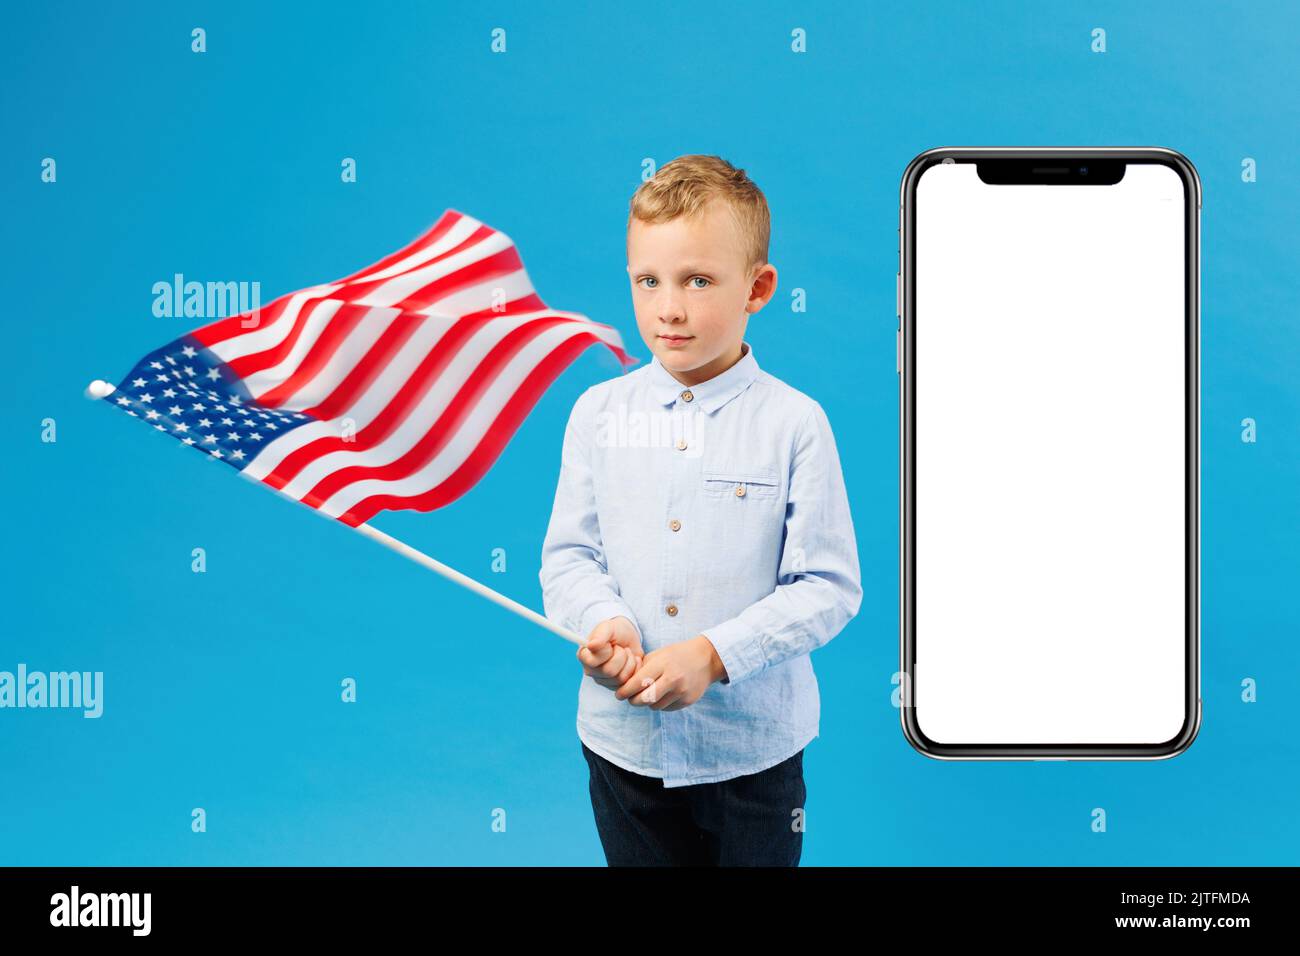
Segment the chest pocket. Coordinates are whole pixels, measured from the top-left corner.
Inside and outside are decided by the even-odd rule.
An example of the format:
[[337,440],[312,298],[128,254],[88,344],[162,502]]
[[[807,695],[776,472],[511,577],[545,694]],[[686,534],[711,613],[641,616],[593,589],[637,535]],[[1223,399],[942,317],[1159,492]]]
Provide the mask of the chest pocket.
[[775,472],[759,469],[735,468],[731,469],[705,470],[702,475],[704,495],[709,497],[732,498],[741,501],[751,497],[760,499],[776,497],[779,487],[779,478]]

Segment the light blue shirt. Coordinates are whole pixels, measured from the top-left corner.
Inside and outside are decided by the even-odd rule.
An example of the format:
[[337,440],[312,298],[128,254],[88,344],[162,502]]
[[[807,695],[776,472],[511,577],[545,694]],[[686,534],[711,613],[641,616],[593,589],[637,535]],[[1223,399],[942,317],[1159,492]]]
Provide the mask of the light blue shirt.
[[661,711],[615,698],[614,691],[582,673],[577,720],[578,736],[590,749],[627,770],[663,779],[665,787],[714,782],[760,771],[791,757],[819,734],[820,698],[809,653],[832,639],[859,610],[862,593],[855,537],[838,453],[827,417],[818,402],[760,369],[747,342],[737,365],[690,389],[675,379],[656,358],[623,376],[591,386],[576,401],[565,430],[559,480],[539,573],[546,617],[586,637],[598,622],[621,614],[637,625],[645,653],[703,634],[714,644],[728,674],[688,708]]

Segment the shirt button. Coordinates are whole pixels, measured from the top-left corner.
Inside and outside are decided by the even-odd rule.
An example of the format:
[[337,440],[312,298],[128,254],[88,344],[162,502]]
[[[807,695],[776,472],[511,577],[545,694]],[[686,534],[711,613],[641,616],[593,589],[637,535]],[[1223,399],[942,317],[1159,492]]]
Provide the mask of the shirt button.
[[681,524],[680,520],[676,519],[672,519],[669,523],[671,530],[675,532],[680,530]]
[[737,497],[744,497],[746,493],[745,485],[741,484],[736,487],[735,493]]
[[669,604],[666,608],[666,612],[671,616],[675,616],[679,610],[675,604]]
[[687,441],[683,438],[676,441],[676,449],[683,450],[687,448]]
[[681,398],[686,402],[691,402],[693,399],[693,394],[690,390],[686,390],[681,393]]

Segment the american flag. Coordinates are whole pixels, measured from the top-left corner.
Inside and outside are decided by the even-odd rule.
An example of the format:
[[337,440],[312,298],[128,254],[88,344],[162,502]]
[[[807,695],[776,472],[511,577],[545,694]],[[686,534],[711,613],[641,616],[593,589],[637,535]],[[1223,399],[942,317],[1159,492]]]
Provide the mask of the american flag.
[[469,490],[488,470],[545,390],[582,351],[596,342],[607,346],[625,367],[639,361],[625,353],[619,333],[582,315],[548,308],[532,287],[515,245],[505,234],[450,208],[429,231],[401,250],[346,278],[288,294],[259,309],[205,325],[144,356],[104,400],[164,433],[353,528],[384,509],[427,511],[447,505]]

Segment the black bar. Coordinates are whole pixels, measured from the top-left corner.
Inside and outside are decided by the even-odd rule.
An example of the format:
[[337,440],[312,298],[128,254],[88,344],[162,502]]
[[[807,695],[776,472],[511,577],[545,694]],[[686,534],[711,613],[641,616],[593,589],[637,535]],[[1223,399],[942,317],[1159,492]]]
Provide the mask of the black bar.
[[71,887],[78,887],[78,916],[89,913],[87,896],[149,893],[148,937],[180,942],[280,938],[302,942],[385,939],[401,933],[432,941],[454,932],[461,945],[498,941],[502,933],[562,931],[573,945],[623,946],[638,938],[724,942],[771,931],[774,925],[818,940],[841,928],[863,942],[897,937],[1062,940],[1130,934],[1175,940],[1199,935],[1228,943],[1252,932],[1283,933],[1292,927],[1298,868],[926,868],[918,867],[750,869],[485,868],[14,868],[0,870],[0,919],[6,942],[36,935],[52,941],[73,935],[78,944],[132,938],[143,925],[144,896],[135,897],[140,909],[122,910],[121,926],[52,926],[51,919],[63,894],[62,917],[71,915]]
[[1126,160],[1082,157],[1052,159],[1030,157],[976,160],[977,174],[985,184],[1000,185],[1038,184],[1057,185],[1114,185],[1122,180],[1127,167]]

